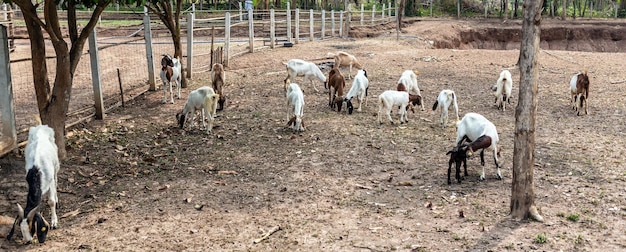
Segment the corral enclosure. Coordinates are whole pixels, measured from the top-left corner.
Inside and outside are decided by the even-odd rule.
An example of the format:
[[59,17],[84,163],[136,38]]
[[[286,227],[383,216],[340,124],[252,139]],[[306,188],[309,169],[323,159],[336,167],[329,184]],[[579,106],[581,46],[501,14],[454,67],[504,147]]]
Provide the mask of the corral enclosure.
[[[242,55],[233,59],[226,73],[227,106],[216,120],[217,128],[209,135],[197,127],[187,132],[177,129],[174,117],[185,101],[162,105],[162,92],[150,92],[138,97],[127,107],[111,111],[106,120],[81,124],[69,130],[68,138],[69,158],[64,162],[59,175],[60,229],[51,231],[47,243],[28,246],[38,251],[96,250],[327,251],[351,251],[550,250],[572,250],[615,251],[624,249],[626,174],[623,167],[624,103],[618,102],[625,90],[626,74],[622,71],[626,58],[623,52],[609,53],[542,50],[539,60],[539,98],[535,176],[536,201],[546,223],[512,221],[507,217],[510,197],[514,117],[520,73],[513,69],[514,95],[508,111],[499,111],[494,106],[490,89],[502,69],[512,67],[518,59],[519,50],[436,49],[433,42],[454,38],[465,28],[480,29],[484,24],[470,21],[427,20],[410,24],[397,41],[394,29],[353,31],[376,35],[359,39],[334,39]],[[300,83],[305,93],[307,131],[293,134],[285,125],[286,108],[282,81],[286,75],[283,63],[292,58],[319,59],[339,49],[354,54],[367,69],[370,82],[368,101],[362,113],[340,114],[328,109],[326,92],[315,93],[309,83]],[[477,158],[468,161],[470,175],[460,184],[447,185],[447,151],[454,145],[455,131],[453,124],[443,130],[438,124],[438,114],[429,109],[441,89],[454,89],[459,98],[460,116],[468,112],[482,113],[498,127],[504,180],[496,180],[493,162],[486,162],[486,181],[477,181],[481,167]],[[418,80],[427,110],[409,114],[410,123],[403,125],[376,124],[377,94],[392,88],[405,69],[419,70]],[[14,203],[22,203],[27,192],[23,176],[23,157],[11,155],[0,160],[1,188],[5,193],[0,203],[0,215],[14,216]],[[574,73],[586,69],[592,77],[588,116],[576,116],[569,103],[568,80]],[[183,98],[193,89],[209,83],[208,73],[198,74],[183,92]],[[282,229],[257,245],[252,242],[275,225]],[[23,249],[27,247],[3,239],[0,248],[8,250]],[[44,206],[44,217],[50,214]],[[491,160],[491,151],[484,158]]]

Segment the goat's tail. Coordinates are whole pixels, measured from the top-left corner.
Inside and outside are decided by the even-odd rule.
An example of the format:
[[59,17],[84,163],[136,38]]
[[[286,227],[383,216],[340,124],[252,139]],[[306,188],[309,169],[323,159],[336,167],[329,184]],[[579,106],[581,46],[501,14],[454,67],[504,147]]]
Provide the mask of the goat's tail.
[[438,100],[434,102],[436,103],[433,104],[432,110],[435,111],[437,109],[438,105]]

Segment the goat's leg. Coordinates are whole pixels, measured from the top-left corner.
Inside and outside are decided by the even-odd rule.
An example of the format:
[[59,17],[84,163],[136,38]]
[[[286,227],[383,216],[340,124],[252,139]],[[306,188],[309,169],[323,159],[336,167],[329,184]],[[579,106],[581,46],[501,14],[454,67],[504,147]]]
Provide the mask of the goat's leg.
[[445,108],[441,111],[443,111],[443,119],[442,123],[444,128],[446,128],[448,123],[448,110],[449,109]]
[[205,120],[205,118],[208,118],[210,121],[210,114],[209,116],[207,108],[203,108],[201,111],[202,119],[202,124],[205,129],[207,126]]
[[173,95],[174,97],[173,88],[171,82],[169,82],[169,88],[170,96],[170,100],[171,104],[175,104],[174,103]]
[[449,162],[448,175],[448,185],[452,184],[451,183],[451,167],[453,162]]
[[468,176],[467,167],[467,160],[465,160],[467,159],[463,160],[464,170],[464,176]]
[[[315,84],[313,78],[308,78],[310,80],[311,84],[311,85],[318,94],[319,92],[319,91],[315,86]],[[307,78],[306,79],[306,75],[305,78],[305,82]]]
[[163,104],[167,103],[167,83],[164,81],[162,81],[162,85],[163,93],[164,97],[162,102]]
[[393,126],[394,122],[390,114],[391,114],[391,110],[393,109],[389,108],[386,110],[386,114],[388,118],[388,119]]
[[[497,147],[494,147],[493,156],[494,154],[494,162],[496,166],[497,170],[497,176],[499,180],[502,180],[502,177],[501,173],[500,168],[497,157]],[[483,175],[484,173],[484,165],[483,167]]]
[[177,92],[176,98],[177,97],[179,100],[181,97],[181,93],[180,95],[181,87],[181,77],[180,74],[176,80]]
[[56,212],[56,205],[58,198],[57,196],[56,185],[52,185],[49,190],[49,195],[48,204],[50,208],[51,216],[51,227],[52,229],[56,229],[58,225],[58,220]]

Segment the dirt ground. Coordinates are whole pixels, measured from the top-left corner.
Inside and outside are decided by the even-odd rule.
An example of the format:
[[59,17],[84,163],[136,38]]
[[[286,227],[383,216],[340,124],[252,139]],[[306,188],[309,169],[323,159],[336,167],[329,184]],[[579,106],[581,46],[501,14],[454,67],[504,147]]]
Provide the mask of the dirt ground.
[[[477,22],[442,20],[414,23],[406,27],[398,41],[393,28],[371,38],[330,40],[260,51],[232,59],[226,74],[227,107],[217,115],[215,131],[208,135],[199,126],[185,132],[177,128],[175,116],[185,102],[178,99],[175,104],[161,104],[162,92],[149,92],[108,115],[104,121],[95,121],[67,130],[68,159],[63,162],[59,176],[60,228],[51,231],[45,244],[22,245],[21,240],[0,242],[0,250],[67,251],[396,251],[621,251],[626,249],[626,181],[624,137],[626,105],[622,96],[626,90],[626,54],[544,50],[539,55],[539,94],[534,175],[536,203],[546,222],[516,221],[508,217],[511,189],[515,106],[517,102],[519,71],[512,68],[514,83],[512,103],[505,111],[497,110],[490,90],[500,71],[515,65],[519,50],[432,49],[435,40],[453,36],[462,27],[480,26]],[[304,115],[307,130],[297,134],[286,128],[286,105],[282,81],[287,74],[282,63],[294,57],[313,61],[339,49],[354,54],[367,70],[370,83],[368,101],[361,113],[347,114],[329,110],[326,92],[315,93],[310,83],[302,83],[306,103]],[[454,146],[455,128],[452,123],[446,128],[440,127],[438,111],[430,110],[441,89],[453,89],[459,98],[459,116],[476,111],[491,120],[499,130],[503,180],[497,180],[493,161],[485,164],[486,181],[477,180],[482,169],[476,157],[468,161],[469,176],[460,184],[447,185],[447,151]],[[427,110],[409,113],[409,124],[377,124],[377,94],[394,87],[401,73],[408,68],[419,71],[418,81]],[[19,153],[0,158],[0,215],[15,216],[14,203],[25,204],[24,159]],[[587,70],[591,78],[589,115],[577,116],[569,104],[569,79],[576,71]],[[183,98],[193,89],[210,83],[208,74],[198,74],[183,92]],[[253,242],[275,226],[281,229],[259,243]],[[492,159],[492,152],[485,153],[487,161]],[[47,205],[42,212],[49,218]],[[451,122],[457,119],[451,109]],[[314,84],[323,91],[322,83]]]

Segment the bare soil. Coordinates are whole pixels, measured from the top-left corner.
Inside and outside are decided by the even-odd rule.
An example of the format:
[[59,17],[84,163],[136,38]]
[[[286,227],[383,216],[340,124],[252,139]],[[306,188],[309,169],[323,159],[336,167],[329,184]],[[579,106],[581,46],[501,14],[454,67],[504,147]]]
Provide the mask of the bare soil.
[[[484,27],[480,21],[429,20],[406,25],[398,41],[393,26],[368,38],[328,40],[266,50],[232,59],[226,74],[227,105],[216,120],[217,126],[209,136],[200,126],[184,131],[176,127],[175,114],[183,107],[184,99],[173,104],[161,104],[162,92],[151,92],[134,99],[128,106],[109,113],[104,121],[95,121],[67,130],[68,156],[59,173],[60,228],[51,231],[45,244],[22,245],[21,241],[0,240],[0,250],[67,251],[76,250],[119,251],[501,251],[622,251],[626,249],[626,172],[624,168],[624,141],[626,104],[624,100],[626,54],[549,50],[539,52],[539,81],[534,176],[536,203],[546,222],[518,221],[509,218],[515,113],[519,82],[514,82],[512,105],[505,111],[497,110],[490,89],[503,69],[512,67],[518,60],[519,50],[435,49],[435,42],[457,37],[466,27]],[[287,128],[283,80],[287,74],[282,63],[294,57],[324,63],[323,56],[339,49],[354,54],[367,70],[370,81],[368,100],[362,112],[349,115],[329,110],[327,92],[316,93],[309,83],[301,83],[306,102],[305,113],[306,131],[297,134]],[[447,185],[447,151],[454,146],[455,126],[440,127],[438,112],[430,109],[441,89],[453,89],[458,96],[460,115],[477,111],[495,123],[499,131],[503,180],[497,180],[493,162],[485,162],[486,181],[477,180],[482,168],[477,158],[468,161],[469,176],[460,184]],[[377,94],[394,87],[401,73],[407,69],[419,70],[418,80],[427,110],[409,114],[409,124],[377,124]],[[19,152],[0,159],[0,215],[15,216],[14,204],[25,202],[24,159]],[[568,86],[571,75],[585,69],[591,77],[589,115],[577,116],[570,106]],[[183,94],[210,83],[208,74],[197,74]],[[281,229],[259,243],[252,242],[277,225]],[[519,71],[512,69],[514,81],[519,79]],[[487,161],[492,159],[491,152],[485,153]],[[44,206],[44,216],[49,217],[49,210]],[[451,122],[457,117],[450,111]]]

